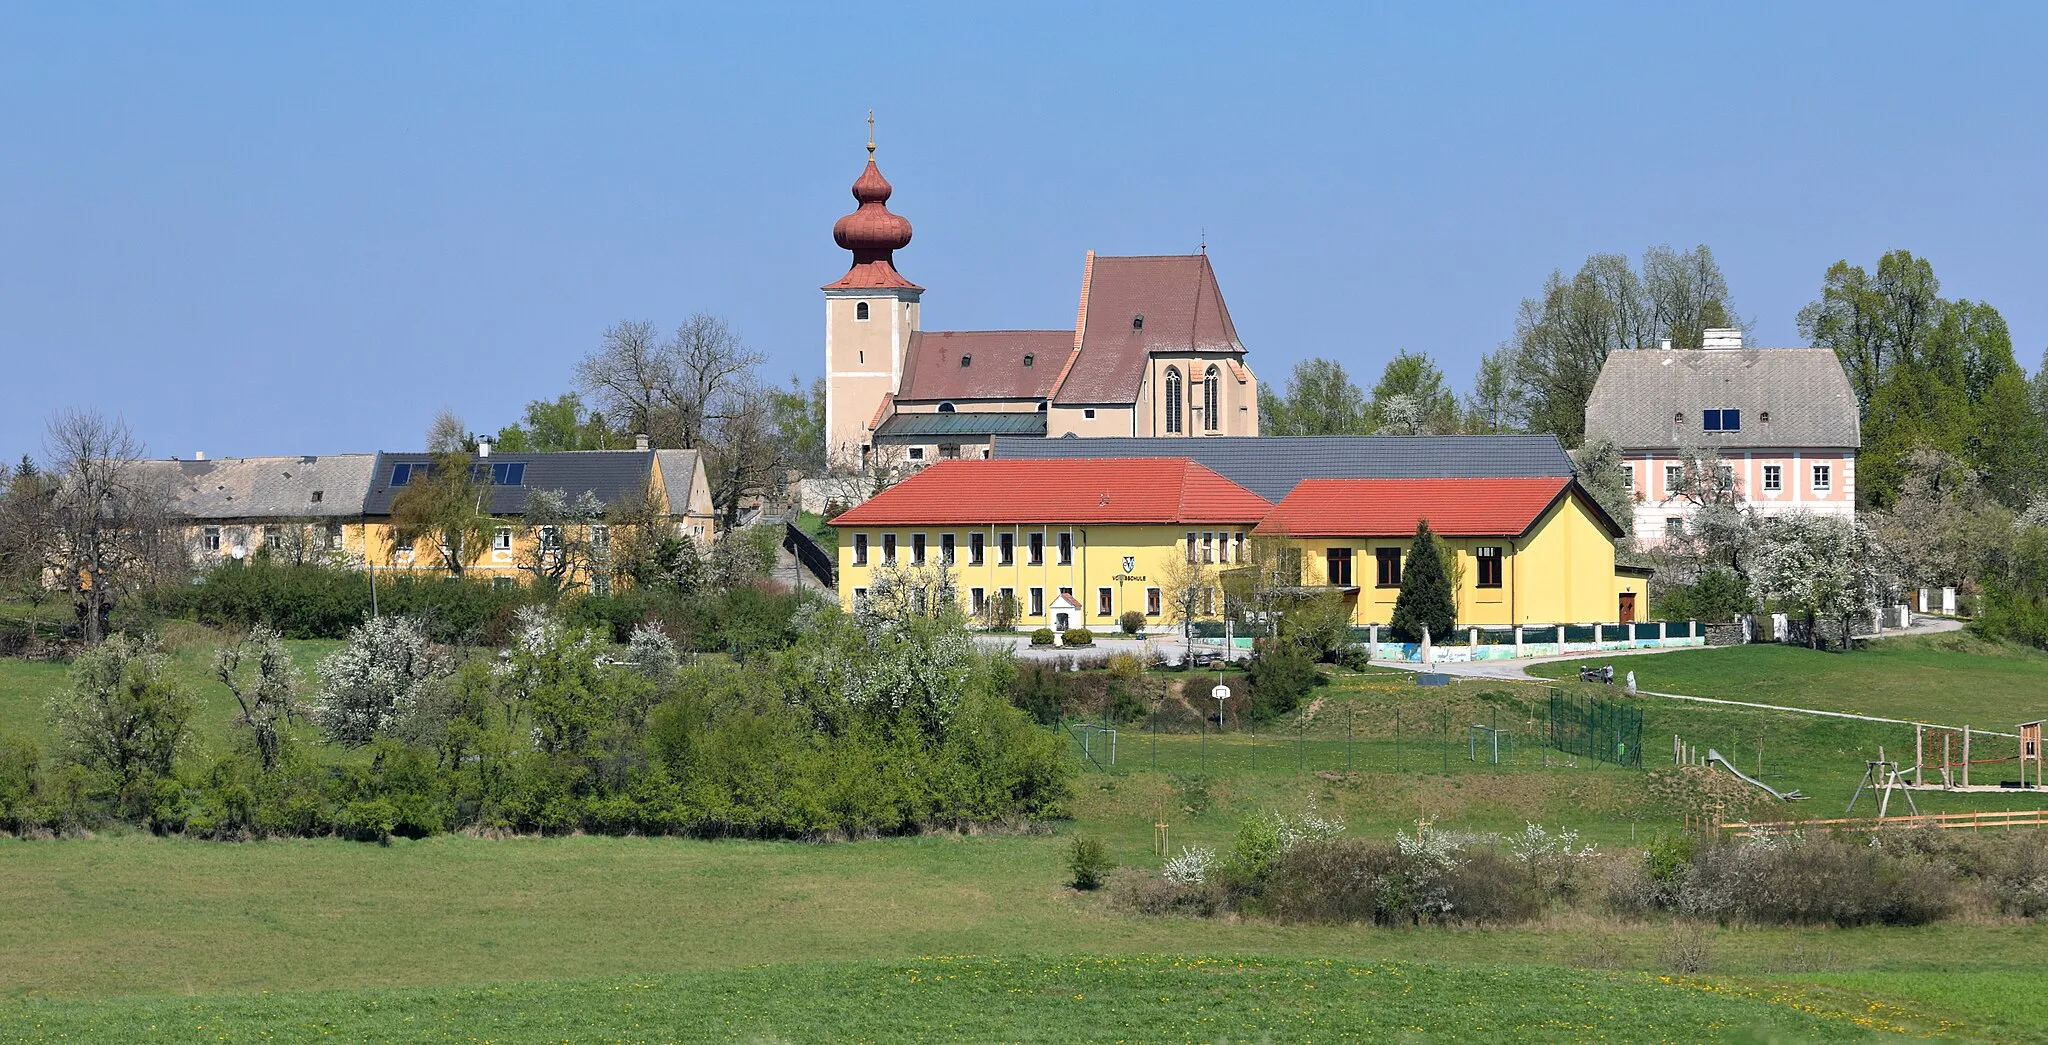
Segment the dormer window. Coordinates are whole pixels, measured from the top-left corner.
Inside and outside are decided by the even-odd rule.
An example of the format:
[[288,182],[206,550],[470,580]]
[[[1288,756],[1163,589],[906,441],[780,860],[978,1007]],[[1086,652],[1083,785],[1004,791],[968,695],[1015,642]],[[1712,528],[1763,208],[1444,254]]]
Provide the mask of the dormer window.
[[856,320],[861,321],[867,321],[870,317],[870,308],[868,302],[863,301],[856,304]]
[[1135,331],[1143,329],[1144,321],[1144,317],[1142,313],[1133,314],[1132,321],[1132,329]]
[[972,353],[962,353],[960,360],[960,366],[963,368],[969,367],[971,363],[972,357]]
[[1023,366],[1028,367],[1033,366],[1035,359],[1035,354],[1031,353],[1025,353],[1022,359]]
[[956,412],[955,404],[949,401],[938,404],[937,412],[950,414]]
[[1682,411],[1679,412],[1674,412],[1673,419],[1673,425],[1684,425],[1684,415]]
[[1771,421],[1770,411],[1761,411],[1759,417],[1761,423],[1769,424]]
[[1048,401],[1042,400],[1038,403],[1037,410],[1039,412],[1048,412]]
[[1735,432],[1740,430],[1740,410],[1736,409],[1703,410],[1703,430],[1710,432]]

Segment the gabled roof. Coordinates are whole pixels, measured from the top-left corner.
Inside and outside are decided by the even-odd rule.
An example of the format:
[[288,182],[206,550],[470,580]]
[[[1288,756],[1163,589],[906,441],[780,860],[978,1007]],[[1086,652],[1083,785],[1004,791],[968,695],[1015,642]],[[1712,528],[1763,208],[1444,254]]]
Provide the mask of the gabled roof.
[[937,412],[894,413],[874,431],[876,441],[891,439],[933,439],[941,437],[988,437],[994,435],[1043,437],[1047,429],[1047,415],[1043,412]]
[[1013,330],[1009,331],[950,331],[913,333],[908,344],[898,401],[923,401],[997,399],[1046,399],[1071,352],[1072,332],[1064,330]]
[[943,524],[1107,524],[1252,523],[1273,509],[1271,503],[1186,458],[1126,458],[1079,460],[944,460],[916,473],[830,521],[835,527]]
[[228,519],[259,518],[282,519],[352,517],[362,514],[375,458],[370,453],[317,456],[283,456],[224,458],[203,461],[151,460],[137,464],[144,477],[169,484],[174,512],[192,519]]
[[[1861,444],[1857,401],[1836,355],[1831,349],[1779,348],[1775,349],[1617,351],[1608,355],[1586,406],[1587,437],[1610,439],[1625,449],[1699,447],[1855,447]],[[1703,410],[1741,410],[1739,432],[1708,432],[1703,429]]]
[[1269,500],[1280,501],[1304,478],[1571,477],[1571,461],[1556,438],[1549,435],[1480,435],[1472,436],[1186,437],[1149,438],[1141,437],[1030,439],[997,437],[992,456],[999,459],[1165,456],[1184,456],[1197,461]]
[[[469,456],[472,465],[524,464],[521,484],[492,486],[487,511],[494,515],[516,515],[523,511],[530,490],[559,490],[573,499],[589,492],[607,506],[645,495],[650,487],[653,451],[577,451],[534,453],[494,453],[488,458]],[[370,516],[390,515],[392,503],[403,488],[390,485],[395,464],[434,463],[437,455],[426,453],[385,453],[379,453],[363,511]]]
[[692,494],[696,478],[703,468],[699,452],[693,449],[659,449],[653,451],[660,465],[664,491],[670,514],[676,516],[686,515],[696,510],[710,511],[707,488],[704,492],[708,503],[701,505],[694,504]]
[[[1058,404],[1130,403],[1136,400],[1151,353],[1243,352],[1206,254],[1179,256],[1093,257],[1084,284],[1077,355],[1053,394]],[[1142,328],[1133,324],[1138,315],[1143,315]]]
[[[1298,537],[1396,537],[1412,535],[1419,521],[1426,518],[1435,532],[1446,537],[1517,537],[1526,534],[1551,507],[1566,497],[1575,495],[1592,504],[1571,478],[1544,477],[1540,478],[1383,479],[1311,479],[1301,482],[1254,531],[1259,534]],[[1594,512],[1613,536],[1621,536],[1618,529],[1595,505]]]

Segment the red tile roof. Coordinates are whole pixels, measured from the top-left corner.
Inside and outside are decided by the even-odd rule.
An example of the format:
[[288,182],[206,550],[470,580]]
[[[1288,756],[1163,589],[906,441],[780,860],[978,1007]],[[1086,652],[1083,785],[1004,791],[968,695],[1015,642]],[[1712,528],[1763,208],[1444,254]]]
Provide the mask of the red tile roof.
[[[1257,534],[1302,537],[1395,537],[1412,535],[1419,520],[1426,518],[1435,532],[1449,537],[1516,536],[1524,535],[1549,508],[1563,497],[1575,494],[1593,504],[1570,478],[1541,478],[1318,479],[1306,479],[1295,486],[1257,529]],[[1594,506],[1595,514],[1605,522],[1607,517]],[[1607,528],[1619,536],[1611,521]]]
[[[1094,257],[1084,282],[1078,355],[1056,389],[1054,401],[1061,404],[1131,403],[1137,398],[1149,354],[1156,352],[1242,352],[1241,347],[1206,254],[1182,256]],[[1143,329],[1133,327],[1133,318],[1142,313]]]
[[1040,524],[1252,523],[1274,509],[1271,503],[1187,458],[1098,458],[1094,459],[1004,459],[941,461],[920,471],[830,521],[833,526],[952,524]]
[[[1072,331],[1062,330],[1021,330],[1013,331],[954,331],[913,333],[907,349],[898,401],[1047,398],[1062,367],[1071,354]],[[972,356],[969,365],[961,366],[962,356]],[[1027,355],[1032,357],[1029,367],[1023,361]]]

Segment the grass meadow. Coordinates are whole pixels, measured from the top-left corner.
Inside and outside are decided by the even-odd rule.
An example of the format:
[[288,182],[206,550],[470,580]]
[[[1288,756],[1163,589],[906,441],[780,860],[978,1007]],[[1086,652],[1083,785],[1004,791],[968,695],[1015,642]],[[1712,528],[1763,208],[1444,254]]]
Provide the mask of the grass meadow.
[[[598,837],[488,839],[456,835],[375,845],[323,839],[224,844],[115,832],[80,839],[0,842],[0,1041],[1468,1041],[2048,1041],[2048,1004],[2039,988],[2048,937],[2037,924],[1983,921],[1910,928],[1698,930],[1570,915],[1515,929],[1402,929],[1136,917],[1063,885],[1069,836],[1099,836],[1119,863],[1156,867],[1155,824],[1166,823],[1172,844],[1227,845],[1244,814],[1313,805],[1378,838],[1426,819],[1443,826],[1511,832],[1534,820],[1619,849],[1679,824],[1644,772],[1568,761],[1536,744],[1545,684],[1477,682],[1424,691],[1400,675],[1339,675],[1297,729],[1194,735],[1121,728],[1117,764],[1078,773],[1071,820],[1046,833],[904,838],[833,844]],[[1973,722],[2007,728],[2044,696],[2038,655],[1942,636],[1881,644],[1851,656],[1757,647],[1629,658],[1643,688],[1944,721],[1965,701]],[[1814,798],[1769,814],[1837,817],[1877,744],[1911,746],[1906,727],[1644,698],[1646,768],[1666,763],[1673,733]],[[47,738],[41,710],[62,666],[0,661],[0,727]],[[174,662],[205,702],[200,732],[220,737],[232,704],[210,675],[207,643],[186,635]],[[2035,795],[1919,795],[1923,810],[2045,805]],[[1511,731],[1505,764],[1469,761],[1466,728],[1480,722]],[[1673,973],[1681,945],[1706,955],[1699,973]],[[294,647],[307,666],[332,644],[302,643]],[[1769,670],[1767,690],[1742,682],[1745,672]]]

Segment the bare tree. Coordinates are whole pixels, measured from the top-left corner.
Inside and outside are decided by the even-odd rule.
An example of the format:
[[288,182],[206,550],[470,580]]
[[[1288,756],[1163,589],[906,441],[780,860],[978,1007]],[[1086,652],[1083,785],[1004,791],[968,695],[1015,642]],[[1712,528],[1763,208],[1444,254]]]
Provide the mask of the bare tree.
[[474,442],[461,418],[446,408],[439,410],[429,427],[426,439],[428,452],[437,454],[466,452],[474,448]]
[[741,501],[750,495],[764,494],[778,489],[789,468],[790,452],[775,426],[774,392],[749,382],[732,390],[704,448],[713,501],[724,526],[731,527],[738,524]]
[[672,376],[662,394],[666,405],[675,415],[681,448],[696,448],[705,442],[710,428],[731,410],[742,406],[733,400],[754,391],[754,370],[762,361],[762,355],[747,348],[738,336],[719,317],[697,312],[679,326],[665,348]]
[[106,637],[108,618],[117,596],[165,582],[183,566],[182,547],[171,531],[169,483],[139,467],[143,448],[124,423],[92,412],[68,411],[58,414],[49,425],[45,448],[57,477],[46,503],[46,563],[76,591],[75,602],[83,639],[91,645]]
[[[296,700],[301,678],[279,633],[267,625],[259,624],[241,641],[218,647],[214,662],[216,678],[231,692],[242,712],[235,722],[249,727],[264,771],[277,768],[286,739],[279,722],[288,722],[298,714]],[[243,669],[246,662],[253,670]]]
[[600,347],[578,363],[575,374],[580,385],[611,419],[625,421],[630,431],[659,438],[667,433],[657,431],[657,412],[670,399],[678,379],[674,357],[668,347],[661,344],[653,324],[645,321],[622,321],[605,330]]
[[1217,582],[1214,567],[1196,560],[1191,547],[1187,556],[1170,556],[1160,576],[1160,586],[1170,620],[1180,628],[1185,645],[1191,649],[1194,622],[1214,615],[1213,590]]

